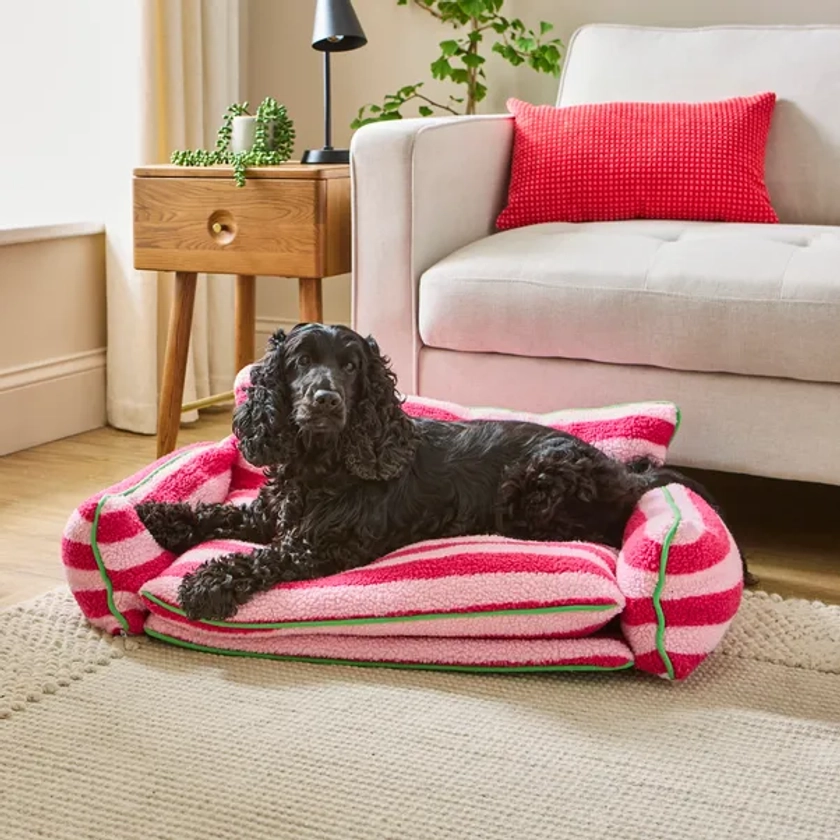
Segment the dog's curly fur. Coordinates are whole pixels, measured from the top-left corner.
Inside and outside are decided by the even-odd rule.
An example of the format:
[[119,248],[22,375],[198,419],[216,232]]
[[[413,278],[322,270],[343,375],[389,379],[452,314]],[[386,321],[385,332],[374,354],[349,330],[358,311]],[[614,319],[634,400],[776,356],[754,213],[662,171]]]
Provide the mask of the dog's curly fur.
[[586,540],[619,547],[627,520],[640,497],[651,488],[678,480],[715,504],[701,485],[675,472],[641,460],[626,466],[573,436],[536,424],[507,421],[444,422],[411,418],[402,410],[395,377],[375,341],[342,327],[307,324],[273,335],[265,357],[252,368],[248,399],[234,411],[234,428],[243,457],[266,471],[267,481],[252,506],[144,503],[137,508],[142,521],[163,547],[177,554],[210,539],[241,539],[262,545],[252,553],[236,553],[211,560],[184,578],[180,591],[181,604],[189,618],[225,620],[255,594],[282,582],[313,578],[364,565],[393,550],[421,540],[491,533],[534,540]]

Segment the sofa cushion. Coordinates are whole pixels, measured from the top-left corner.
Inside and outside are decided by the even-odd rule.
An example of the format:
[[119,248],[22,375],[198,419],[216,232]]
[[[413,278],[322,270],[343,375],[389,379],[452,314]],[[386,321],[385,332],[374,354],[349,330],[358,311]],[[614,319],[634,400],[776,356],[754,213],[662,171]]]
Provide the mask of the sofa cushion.
[[765,148],[776,96],[769,92],[753,96],[698,103],[668,102],[615,102],[558,108],[508,99],[508,108],[516,117],[508,202],[497,218],[496,228],[504,230],[540,223],[658,219],[770,223],[778,223],[764,183]]
[[442,349],[654,366],[670,369],[779,377],[840,383],[840,359],[835,338],[840,308],[840,227],[832,227],[634,220],[598,223],[550,223],[501,232],[470,244],[436,264],[421,276],[418,315],[420,335],[426,345]]
[[749,95],[761,90],[774,91],[778,99],[768,140],[765,175],[772,203],[783,223],[840,224],[840,107],[840,26],[719,26],[684,29],[595,24],[580,28],[570,41],[564,64],[557,105],[564,106],[625,101],[652,102],[699,102]]

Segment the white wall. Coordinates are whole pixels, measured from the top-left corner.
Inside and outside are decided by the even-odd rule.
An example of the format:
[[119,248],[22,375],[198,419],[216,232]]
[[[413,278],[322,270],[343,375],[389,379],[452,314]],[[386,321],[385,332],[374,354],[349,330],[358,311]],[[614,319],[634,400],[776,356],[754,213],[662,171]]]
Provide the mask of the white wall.
[[[429,79],[428,65],[436,56],[436,44],[447,37],[447,30],[421,10],[397,6],[395,0],[353,0],[370,42],[364,49],[334,57],[334,143],[347,145],[351,134],[349,124],[361,104],[377,100],[400,85]],[[309,45],[315,0],[248,0],[248,23],[245,50],[247,98],[255,101],[269,94],[286,103],[299,131],[298,153],[308,146],[321,144],[321,84],[320,57]],[[565,42],[577,27],[588,22],[617,22],[650,25],[687,26],[738,23],[800,24],[840,22],[840,0],[507,0],[506,9],[532,26],[542,19],[552,22]],[[558,81],[524,68],[512,69],[494,55],[488,63],[490,95],[482,108],[486,112],[503,111],[506,97],[515,96],[536,102],[553,102]],[[298,314],[294,281],[260,280],[258,315],[263,333],[273,324],[294,322]],[[325,318],[343,322],[349,319],[349,278],[339,278],[325,283]]]
[[[561,36],[566,42],[576,28],[587,23],[622,23],[638,25],[686,27],[695,26],[733,24],[840,24],[840,0],[508,0],[511,10],[521,17],[546,19],[555,23]],[[509,94],[534,101],[553,101],[557,84],[531,73],[516,73],[510,79]]]
[[[117,271],[131,271],[131,169],[138,161],[143,116],[140,101],[141,0],[74,0],[70,3],[53,0],[2,0],[0,18],[0,76],[3,80],[3,120],[0,135],[0,228],[84,221],[108,225],[107,257],[104,236],[1,247],[0,253],[0,394],[6,419],[0,426],[0,452],[104,423],[105,303],[105,259]],[[74,385],[67,371],[73,369],[82,378]],[[29,385],[17,387],[29,377]]]
[[139,53],[139,0],[73,0],[72,4],[45,0],[3,1],[0,31],[0,72],[3,78],[3,128],[0,132],[0,159],[4,160],[0,213],[0,224],[88,219],[102,221],[113,203],[115,180],[125,178],[126,166],[130,177],[141,115],[136,100]]

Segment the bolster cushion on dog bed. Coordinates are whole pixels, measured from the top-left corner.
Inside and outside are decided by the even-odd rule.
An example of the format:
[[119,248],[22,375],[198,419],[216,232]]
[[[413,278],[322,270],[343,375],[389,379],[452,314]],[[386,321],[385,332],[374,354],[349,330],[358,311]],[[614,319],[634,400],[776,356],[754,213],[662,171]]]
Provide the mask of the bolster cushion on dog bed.
[[636,668],[671,679],[684,679],[717,647],[730,625],[741,603],[743,588],[742,559],[732,535],[716,512],[700,497],[683,485],[672,484],[648,492],[641,499],[627,526],[617,566],[618,583],[627,600],[621,619],[622,633],[635,653]]
[[370,565],[325,578],[279,585],[254,597],[228,621],[189,621],[178,606],[178,589],[183,577],[211,558],[233,551],[251,551],[255,546],[243,542],[217,541],[199,546],[181,556],[168,570],[142,587],[150,612],[145,631],[165,640],[218,651],[373,664],[509,669],[573,668],[612,669],[631,666],[633,658],[624,642],[614,636],[592,637],[623,611],[624,601],[615,578],[616,551],[592,544],[529,542],[486,536],[428,541],[395,552]]
[[261,632],[366,635],[576,637],[591,635],[619,615],[626,604],[615,577],[617,552],[607,547],[579,542],[533,542],[490,536],[425,541],[390,554],[371,564],[320,579],[281,584],[250,599],[230,620],[193,622],[184,618],[177,599],[182,578],[210,559],[232,552],[249,552],[257,546],[239,541],[211,541],[186,552],[161,575],[146,583],[141,592],[152,612],[169,618],[178,617],[187,625],[218,628],[246,635]]
[[[592,408],[574,408],[539,414],[495,408],[469,408],[456,403],[408,394],[403,401],[403,410],[412,417],[451,421],[489,419],[532,422],[574,435],[616,459],[625,463],[640,458],[647,458],[658,464],[664,464],[668,449],[680,424],[679,408],[673,403],[666,401],[651,401]],[[251,366],[247,366],[238,374],[235,384],[236,403],[240,405],[247,397]]]
[[403,406],[406,413],[415,417],[424,417],[441,420],[462,420],[489,419],[533,422],[572,434],[599,449],[615,459],[626,463],[639,458],[646,458],[658,464],[664,464],[668,448],[679,426],[679,411],[675,404],[668,402],[647,402],[595,408],[564,410],[540,414],[488,408],[470,409],[457,404],[423,397],[407,396]]

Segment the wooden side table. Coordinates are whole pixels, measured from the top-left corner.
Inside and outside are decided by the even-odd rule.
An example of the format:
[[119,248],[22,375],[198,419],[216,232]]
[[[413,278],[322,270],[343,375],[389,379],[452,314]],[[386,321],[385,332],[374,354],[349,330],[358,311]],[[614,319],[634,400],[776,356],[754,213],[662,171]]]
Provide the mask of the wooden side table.
[[137,168],[134,172],[134,265],[137,270],[172,271],[176,273],[175,301],[171,311],[158,416],[157,451],[159,457],[175,449],[181,413],[232,399],[232,391],[185,405],[182,401],[198,273],[235,274],[235,358],[237,371],[255,359],[255,275],[299,277],[300,320],[315,323],[323,319],[321,278],[350,272],[350,177],[348,165],[288,165],[249,169],[245,188],[234,185],[231,167],[194,168],[165,165]]

